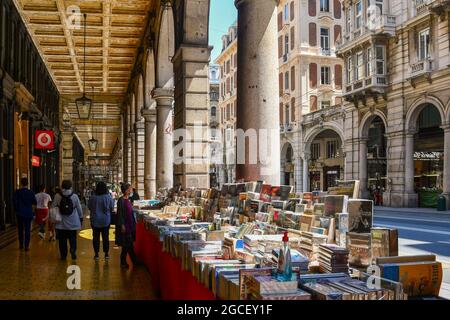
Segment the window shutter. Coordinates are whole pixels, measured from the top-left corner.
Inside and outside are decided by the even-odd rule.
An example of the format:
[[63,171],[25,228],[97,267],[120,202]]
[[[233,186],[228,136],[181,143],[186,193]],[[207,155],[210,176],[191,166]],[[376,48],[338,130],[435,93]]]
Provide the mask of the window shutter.
[[341,90],[342,88],[342,66],[340,65],[335,65],[335,86],[337,90]]
[[296,79],[295,70],[295,66],[292,66],[291,69],[291,91],[295,91]]
[[295,103],[295,97],[292,97],[291,100],[291,122],[295,122],[296,120],[296,116],[295,112],[296,108]]
[[308,8],[309,16],[314,17],[316,16],[316,6],[317,8],[316,4],[316,0],[309,0],[308,3]]
[[295,46],[295,26],[292,26],[290,32],[291,49],[292,50],[294,50]]
[[284,13],[280,12],[278,14],[278,31],[281,31],[283,27],[283,14]]
[[317,46],[317,35],[316,24],[314,23],[309,23],[309,42],[310,46],[314,47]]
[[341,19],[342,10],[340,0],[334,0],[334,15],[335,19]]
[[342,36],[342,29],[340,25],[335,25],[334,28],[334,41],[335,45],[336,43]]
[[280,73],[279,76],[279,95],[282,96],[283,92],[283,73]]
[[280,124],[284,123],[283,110],[283,103],[280,103],[279,106],[279,116]]
[[310,111],[312,112],[317,111],[317,96],[313,95],[311,96],[310,97]]
[[281,35],[278,39],[278,48],[279,58],[282,58],[283,54],[283,38]]
[[315,63],[310,63],[309,73],[310,81],[310,87],[311,89],[315,89],[317,86],[317,64]]
[[293,21],[295,16],[295,4],[293,0],[290,4],[290,20]]

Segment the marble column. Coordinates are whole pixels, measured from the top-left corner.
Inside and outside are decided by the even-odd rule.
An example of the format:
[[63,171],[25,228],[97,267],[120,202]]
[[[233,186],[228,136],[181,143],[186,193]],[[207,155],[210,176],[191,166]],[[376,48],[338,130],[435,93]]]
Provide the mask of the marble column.
[[449,123],[442,127],[444,131],[444,157],[443,180],[443,194],[446,198],[446,205],[447,203],[446,209],[450,211],[450,123]]
[[310,187],[309,184],[309,170],[310,158],[310,154],[305,154],[303,158],[303,192],[309,192]]
[[142,198],[144,194],[144,169],[145,147],[145,123],[143,118],[141,116],[141,119],[135,123],[135,133],[136,161],[135,170],[136,184],[135,186],[138,193]]
[[156,145],[157,141],[156,118],[156,109],[143,109],[142,114],[145,119],[145,149],[144,172],[144,182],[145,196],[147,199],[151,199],[155,197],[157,189],[156,188],[156,158],[157,150]]
[[157,188],[173,188],[173,109],[174,93],[173,89],[166,89],[158,88],[153,90],[153,98],[157,103],[157,144],[158,148],[157,152],[156,171],[156,176]]
[[359,169],[360,191],[360,196],[363,200],[368,198],[368,178],[367,153],[368,149],[367,145],[368,139],[366,138],[361,138],[359,141]]
[[136,137],[134,131],[130,131],[129,136],[130,134],[130,143],[131,155],[130,178],[130,182],[135,189],[136,185]]
[[[275,185],[280,184],[280,139],[278,113],[279,115],[279,96],[276,90],[278,86],[278,63],[277,0],[235,0],[235,5],[238,10],[238,47],[237,96],[237,130],[242,129],[245,133],[249,130],[256,130],[258,141],[253,141],[249,144],[258,143],[258,154],[256,164],[249,160],[253,152],[250,145],[238,147],[238,159],[241,159],[236,167],[237,180],[251,181],[264,180],[268,183]],[[267,152],[261,152],[261,148],[265,148]],[[261,134],[264,130],[267,134]],[[271,137],[268,140],[265,136]]]
[[409,131],[405,135],[405,157],[404,161],[405,165],[405,176],[404,185],[405,189],[404,200],[404,207],[417,207],[418,203],[418,196],[414,190],[414,132]]

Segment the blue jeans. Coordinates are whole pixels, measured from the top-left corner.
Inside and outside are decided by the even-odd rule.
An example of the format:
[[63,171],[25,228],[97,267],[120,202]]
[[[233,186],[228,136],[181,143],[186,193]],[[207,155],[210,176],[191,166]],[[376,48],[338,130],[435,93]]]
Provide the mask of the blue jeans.
[[33,219],[33,217],[22,217],[18,215],[17,218],[18,233],[20,249],[21,248],[25,247],[25,249],[29,249],[30,240],[31,226]]

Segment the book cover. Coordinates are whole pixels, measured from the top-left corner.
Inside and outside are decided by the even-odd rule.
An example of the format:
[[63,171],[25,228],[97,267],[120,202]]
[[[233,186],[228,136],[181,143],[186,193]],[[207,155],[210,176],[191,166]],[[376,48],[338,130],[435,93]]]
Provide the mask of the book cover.
[[264,181],[257,181],[254,190],[255,193],[261,193],[262,191],[262,187],[264,183]]
[[268,184],[263,184],[262,187],[260,195],[260,200],[266,202],[270,202],[271,200],[271,196],[272,186]]
[[272,268],[259,268],[255,269],[243,269],[239,270],[239,284],[240,300],[245,300],[247,299],[248,291],[248,286],[249,282],[253,276],[259,275],[266,276],[270,276],[272,273]]
[[372,227],[373,219],[373,201],[369,200],[364,200],[350,199],[348,202],[348,223],[349,225],[348,232],[365,233],[369,233]]

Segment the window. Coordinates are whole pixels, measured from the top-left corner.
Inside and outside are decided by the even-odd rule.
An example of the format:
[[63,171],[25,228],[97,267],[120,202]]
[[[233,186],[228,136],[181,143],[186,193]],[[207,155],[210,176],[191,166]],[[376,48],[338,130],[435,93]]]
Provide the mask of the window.
[[383,46],[376,46],[375,51],[376,49],[376,74],[381,75],[382,75],[386,74],[385,65],[385,47]]
[[353,65],[352,58],[351,56],[347,58],[347,84],[349,84],[353,82],[353,76],[352,78],[353,72]]
[[312,160],[318,160],[321,156],[320,147],[320,143],[312,143],[311,146],[311,156]]
[[285,35],[285,55],[286,57],[289,52],[289,36],[287,35]]
[[371,76],[373,72],[372,73],[373,63],[373,57],[372,48],[368,48],[367,51],[367,57],[366,70],[366,74],[367,76]]
[[329,108],[331,105],[331,101],[327,100],[323,100],[325,101],[321,101],[321,109]]
[[428,29],[422,30],[424,31],[419,32],[418,51],[418,57],[419,61],[425,60],[425,59],[429,58],[430,50],[430,30]]
[[320,28],[320,40],[322,52],[323,54],[328,55],[330,54],[330,48],[329,33],[329,29],[327,28]]
[[356,73],[355,80],[357,81],[362,79],[363,75],[364,67],[363,54],[362,52],[358,52],[356,55]]
[[290,124],[290,107],[288,103],[285,107],[285,115],[284,119],[285,119],[286,126]]
[[330,83],[330,67],[326,66],[325,67],[321,67],[321,84],[324,85],[329,85]]
[[289,4],[285,4],[283,12],[283,17],[284,21],[289,21]]
[[323,12],[327,12],[331,11],[329,9],[329,0],[320,0],[320,11]]
[[226,70],[227,74],[230,73],[230,60],[228,60],[226,64]]
[[338,141],[336,140],[330,140],[332,141],[327,141],[327,159],[336,158],[338,153]]
[[357,1],[355,8],[356,8],[355,15],[356,29],[360,29],[362,25],[362,3],[360,0],[358,3]]
[[211,109],[211,115],[212,117],[216,117],[217,110],[215,106],[214,105]]
[[285,81],[284,79],[285,86],[285,90],[289,90],[289,81],[290,83],[289,75],[289,71],[285,73]]

